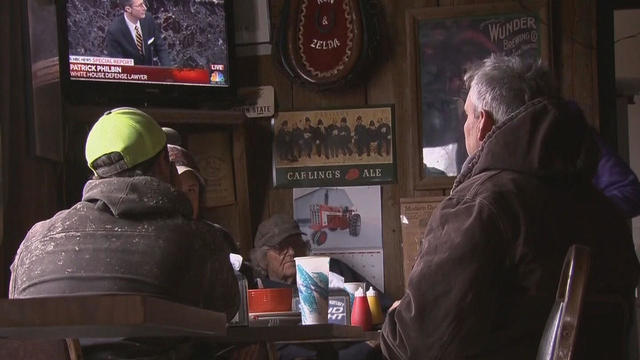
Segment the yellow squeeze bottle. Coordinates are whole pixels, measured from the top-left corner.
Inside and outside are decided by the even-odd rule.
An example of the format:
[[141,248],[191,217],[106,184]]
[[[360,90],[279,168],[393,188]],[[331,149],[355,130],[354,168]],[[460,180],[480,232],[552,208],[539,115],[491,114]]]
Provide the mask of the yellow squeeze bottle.
[[384,322],[384,315],[383,315],[376,291],[371,287],[366,293],[368,302],[372,317],[372,325],[380,324]]

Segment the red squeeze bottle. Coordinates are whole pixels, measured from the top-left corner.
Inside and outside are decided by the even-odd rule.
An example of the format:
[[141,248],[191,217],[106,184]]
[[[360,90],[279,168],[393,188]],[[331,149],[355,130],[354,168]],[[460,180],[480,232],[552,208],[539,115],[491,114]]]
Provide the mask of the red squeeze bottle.
[[363,331],[367,331],[371,330],[372,324],[372,319],[367,297],[366,297],[363,289],[359,288],[355,293],[355,297],[351,314],[351,325],[356,326],[362,327]]

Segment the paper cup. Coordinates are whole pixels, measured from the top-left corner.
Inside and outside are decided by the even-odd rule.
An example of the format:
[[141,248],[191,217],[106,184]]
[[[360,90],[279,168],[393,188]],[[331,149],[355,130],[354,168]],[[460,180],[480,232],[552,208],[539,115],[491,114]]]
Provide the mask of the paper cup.
[[328,277],[329,271],[329,257],[323,256],[309,256],[305,257],[295,257],[297,283],[299,298],[299,306],[303,325],[312,324],[324,324],[328,323],[328,305],[329,283]]
[[356,292],[358,288],[362,288],[365,293],[367,291],[365,290],[366,284],[365,282],[345,282],[344,284],[344,288],[347,292],[349,294],[350,300],[350,308],[353,309],[353,304],[355,297],[355,292]]

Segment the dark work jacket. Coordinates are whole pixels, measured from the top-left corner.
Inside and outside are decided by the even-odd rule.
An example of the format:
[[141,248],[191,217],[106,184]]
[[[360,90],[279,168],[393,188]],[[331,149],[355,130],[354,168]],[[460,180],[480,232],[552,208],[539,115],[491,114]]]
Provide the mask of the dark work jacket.
[[71,208],[57,213],[54,217],[34,225],[21,244],[11,267],[10,298],[98,294],[117,294],[138,293],[149,294],[187,304],[225,313],[231,319],[237,310],[239,301],[237,282],[229,261],[229,252],[220,232],[216,228],[202,222],[191,220],[191,207],[186,197],[169,185],[153,177],[135,177],[131,178],[112,178],[88,181],[85,186],[82,200]]
[[[569,116],[565,102],[558,99],[538,99],[529,103],[490,132],[477,152],[469,158],[455,182],[450,196],[443,201],[430,219],[419,255],[409,278],[406,292],[398,307],[388,313],[381,338],[382,351],[391,359],[535,359],[539,340],[553,302],[565,254],[572,243],[584,244],[591,248],[592,260],[587,292],[588,300],[600,295],[622,300],[622,307],[629,307],[638,277],[638,266],[628,226],[613,206],[591,183],[598,161],[598,148],[585,122]],[[604,355],[610,349],[605,339],[612,333],[620,334],[620,329],[600,324],[596,329],[596,339],[587,345],[588,352],[577,358],[623,358]],[[590,333],[581,329],[578,336]],[[618,337],[619,345],[627,339]]]

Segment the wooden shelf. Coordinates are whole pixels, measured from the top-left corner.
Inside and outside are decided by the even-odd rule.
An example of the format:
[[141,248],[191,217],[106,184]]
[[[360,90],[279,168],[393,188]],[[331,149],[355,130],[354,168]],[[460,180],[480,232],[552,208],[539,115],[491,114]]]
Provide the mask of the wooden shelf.
[[[230,126],[243,125],[246,118],[242,112],[227,110],[200,110],[150,107],[146,108],[140,107],[139,109],[147,113],[155,119],[158,123],[165,124],[190,125],[188,124],[201,125],[225,125]],[[65,118],[69,121],[74,121],[84,123],[93,123],[105,112],[115,107],[91,106],[67,106],[65,109]]]

